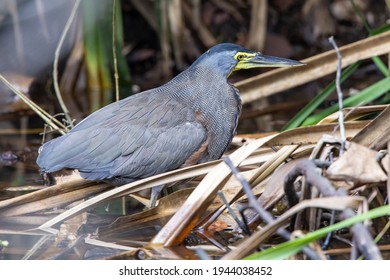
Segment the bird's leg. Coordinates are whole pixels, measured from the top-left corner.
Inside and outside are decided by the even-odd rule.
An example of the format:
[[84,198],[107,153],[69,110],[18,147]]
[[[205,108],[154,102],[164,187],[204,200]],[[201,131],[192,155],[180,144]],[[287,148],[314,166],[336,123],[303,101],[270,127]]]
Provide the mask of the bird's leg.
[[51,186],[56,184],[56,180],[54,176],[52,174],[41,171],[40,170],[40,174],[42,177],[43,182],[45,186]]
[[160,197],[163,190],[165,186],[166,185],[157,185],[159,186],[152,187],[151,191],[150,204],[150,208],[154,208],[159,197]]

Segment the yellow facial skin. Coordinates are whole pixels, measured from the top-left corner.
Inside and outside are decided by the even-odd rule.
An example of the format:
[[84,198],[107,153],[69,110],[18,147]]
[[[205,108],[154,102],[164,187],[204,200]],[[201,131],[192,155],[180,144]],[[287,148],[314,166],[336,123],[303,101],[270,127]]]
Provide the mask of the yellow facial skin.
[[238,51],[234,56],[234,58],[237,62],[236,66],[231,71],[228,76],[234,71],[245,69],[265,67],[288,67],[301,66],[306,64],[293,60],[285,58],[276,57],[272,56],[264,55],[258,52],[242,52]]
[[284,67],[301,66],[305,64],[303,63],[290,59],[264,55],[258,52],[238,52],[233,56],[237,61],[234,71],[242,69],[256,68],[263,67]]
[[237,52],[234,57],[238,62],[234,69],[234,70],[247,69],[255,67],[259,67],[258,64],[253,64],[249,61],[255,56],[256,56],[256,53]]

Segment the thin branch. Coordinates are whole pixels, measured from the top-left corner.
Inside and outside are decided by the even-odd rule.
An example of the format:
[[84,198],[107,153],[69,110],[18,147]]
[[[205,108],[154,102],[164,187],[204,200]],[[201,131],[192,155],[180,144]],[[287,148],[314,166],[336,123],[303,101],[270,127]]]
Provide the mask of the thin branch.
[[[329,180],[322,176],[317,171],[318,166],[316,164],[314,160],[301,160],[295,167],[285,178],[284,184],[285,182],[284,190],[291,194],[294,189],[294,181],[300,176],[304,176],[308,184],[317,188],[324,197],[329,197],[334,196],[343,197],[347,196],[347,191],[341,188],[337,190],[332,185]],[[353,225],[351,228],[356,245],[366,259],[374,259],[378,260],[382,258],[378,248],[374,242],[367,228],[361,222]],[[342,211],[341,216],[344,220],[355,216],[355,213],[350,207]],[[290,204],[295,199],[288,199]],[[322,162],[316,161],[318,163]],[[295,205],[290,205],[291,207]]]
[[339,110],[339,116],[338,120],[340,129],[341,143],[341,147],[340,151],[341,155],[344,152],[345,148],[345,144],[346,140],[344,123],[343,102],[343,94],[341,90],[340,81],[341,76],[342,58],[340,51],[332,35],[329,39],[330,44],[331,43],[335,50],[337,57],[337,61],[336,82],[336,89],[338,98]]
[[[236,178],[241,184],[244,191],[247,196],[249,205],[250,207],[254,208],[260,217],[268,224],[273,223],[275,219],[271,214],[262,207],[258,201],[253,193],[251,188],[248,182],[238,170],[233,163],[229,157],[224,157],[224,161],[229,167]],[[320,258],[315,251],[308,247],[305,247],[303,250],[307,256],[312,259],[320,259]],[[277,234],[287,240],[289,240],[292,234],[282,227],[277,230]]]
[[63,31],[61,35],[60,40],[57,46],[55,53],[53,67],[53,83],[55,92],[59,103],[64,113],[67,123],[69,127],[73,127],[73,122],[71,118],[70,113],[65,104],[62,98],[59,87],[58,78],[58,67],[60,52],[62,46],[64,42],[66,36],[68,32],[76,14],[78,7],[80,3],[80,0],[75,0],[75,2],[70,15],[67,21]]
[[218,191],[218,195],[221,199],[226,207],[228,211],[228,212],[235,221],[237,224],[245,234],[250,235],[250,231],[247,225],[240,220],[232,208],[224,195],[222,191]]
[[6,80],[4,76],[0,74],[0,80],[9,88],[24,102],[38,115],[49,125],[55,130],[58,130],[60,134],[65,134],[67,129],[66,128],[63,124],[53,117],[48,113],[31,100],[24,94],[13,86],[10,82]]

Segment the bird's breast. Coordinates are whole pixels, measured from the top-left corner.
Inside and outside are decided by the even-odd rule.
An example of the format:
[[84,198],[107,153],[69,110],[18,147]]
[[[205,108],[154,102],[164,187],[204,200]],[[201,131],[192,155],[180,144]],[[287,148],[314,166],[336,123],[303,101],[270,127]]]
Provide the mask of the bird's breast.
[[171,96],[179,102],[191,108],[198,122],[202,124],[206,131],[208,140],[207,149],[199,162],[204,162],[220,158],[231,142],[236,130],[241,109],[241,100],[238,94],[238,90],[228,83],[225,76],[221,76],[220,73],[216,72],[212,69],[205,67],[197,67],[182,73],[174,79],[174,83],[166,84],[167,92],[170,92]]
[[236,132],[239,117],[241,110],[241,101],[234,88],[226,87],[226,88],[217,93],[224,95],[216,98],[207,98],[200,103],[201,107],[196,109],[196,118],[206,129],[208,137],[208,154],[201,160],[202,162],[210,160],[214,160],[220,158],[230,144]]

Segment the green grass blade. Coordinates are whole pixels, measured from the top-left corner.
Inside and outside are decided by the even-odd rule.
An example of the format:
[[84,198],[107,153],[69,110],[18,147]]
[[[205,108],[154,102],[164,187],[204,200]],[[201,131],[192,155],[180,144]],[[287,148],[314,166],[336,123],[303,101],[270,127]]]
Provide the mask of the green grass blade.
[[371,58],[377,67],[380,72],[381,70],[381,72],[385,77],[389,77],[390,75],[389,69],[388,68],[382,61],[379,57],[375,56],[374,56]]
[[[309,116],[335,89],[335,81],[330,84],[315,97],[290,120],[287,124],[282,127],[281,131],[292,129],[300,126]],[[342,72],[340,80],[341,83],[351,76],[354,71],[360,66],[360,62],[356,62],[348,67],[347,69]]]
[[125,57],[122,52],[123,47],[124,43],[124,38],[123,21],[122,14],[121,1],[116,1],[115,24],[115,50],[117,59],[117,63],[119,79],[120,89],[119,91],[120,99],[127,97],[132,94],[131,85],[131,76],[129,68]]
[[108,0],[99,1],[85,0],[82,3],[83,29],[85,58],[88,81],[88,87],[90,98],[90,111],[92,112],[113,101],[113,75],[114,69],[112,36],[113,34],[113,19],[115,30],[115,50],[117,61],[120,90],[120,98],[127,97],[131,92],[131,79],[126,60],[122,52],[124,35],[123,34],[123,22],[120,1],[117,1],[115,19],[112,18],[113,10],[112,1]]
[[[390,75],[390,73],[387,66],[376,56],[373,56],[372,59],[375,64],[385,77],[389,77]],[[373,36],[386,32],[390,30],[390,24],[386,24],[386,25],[380,27],[376,29],[373,29],[369,30],[369,36]]]
[[376,35],[386,32],[390,30],[390,24],[386,24],[382,26],[374,29],[370,32],[369,36],[373,36]]
[[390,213],[390,205],[386,205],[371,210],[363,214],[358,215],[332,225],[307,234],[305,236],[282,243],[276,246],[254,254],[248,256],[243,259],[250,260],[278,260],[285,259],[295,254],[310,243],[322,237],[331,232],[344,228],[349,227],[359,222],[361,222],[384,216]]
[[[306,118],[310,116],[318,107],[335,89],[335,83],[334,81],[330,84],[323,90],[311,101],[303,108],[288,122],[282,127],[281,131],[292,129],[300,126],[304,122]],[[385,77],[389,77],[390,73],[387,67],[378,57],[375,56],[371,58],[375,64]],[[359,66],[360,62],[356,62],[343,71],[341,78],[341,83],[351,75]],[[370,31],[369,36],[374,36],[386,32],[390,30],[390,23]]]
[[[390,77],[387,77],[364,89],[358,93],[352,96],[347,98],[343,101],[344,107],[352,107],[357,106],[364,105],[378,98],[387,93],[390,89]],[[316,124],[324,118],[338,110],[338,104],[334,104],[334,105],[326,109],[315,115],[309,117],[304,121],[303,126],[312,125]]]
[[90,105],[90,111],[94,111],[100,108],[101,104],[100,87],[99,69],[98,52],[96,41],[97,39],[97,35],[95,31],[94,33],[94,28],[96,20],[96,15],[91,7],[92,3],[91,1],[85,1],[87,0],[81,2],[82,6],[83,20],[83,33],[84,51],[85,63],[87,75],[88,88],[90,96],[89,95]]

